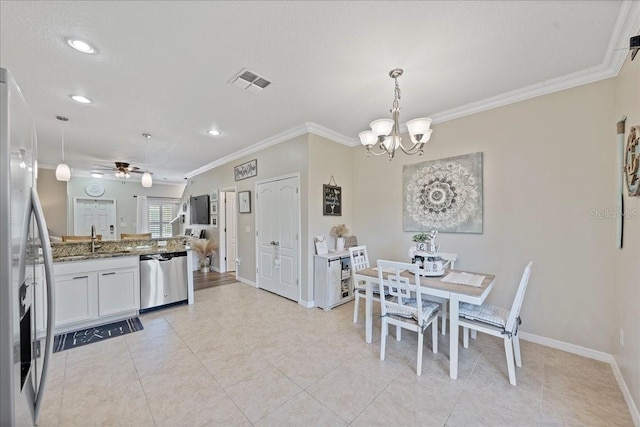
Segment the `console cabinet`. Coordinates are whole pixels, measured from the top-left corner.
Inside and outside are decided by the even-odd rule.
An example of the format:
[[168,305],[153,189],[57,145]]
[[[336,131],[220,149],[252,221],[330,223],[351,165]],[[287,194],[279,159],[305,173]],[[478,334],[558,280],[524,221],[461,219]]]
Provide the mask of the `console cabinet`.
[[56,332],[60,332],[102,324],[130,317],[138,314],[140,293],[139,284],[139,263],[137,255],[130,257],[118,257],[105,259],[54,263],[55,287],[55,322]]
[[349,251],[342,251],[321,255],[315,255],[314,260],[314,297],[315,305],[327,311],[334,307],[347,302],[353,299],[353,288],[351,284],[351,271]]

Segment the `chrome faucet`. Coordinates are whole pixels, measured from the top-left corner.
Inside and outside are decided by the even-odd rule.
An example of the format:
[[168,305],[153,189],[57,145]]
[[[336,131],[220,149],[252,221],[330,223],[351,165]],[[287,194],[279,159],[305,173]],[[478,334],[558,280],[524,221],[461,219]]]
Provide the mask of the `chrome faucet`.
[[102,246],[100,245],[96,245],[96,241],[97,239],[95,227],[96,226],[92,225],[91,230],[91,253],[95,253],[96,249],[98,249]]

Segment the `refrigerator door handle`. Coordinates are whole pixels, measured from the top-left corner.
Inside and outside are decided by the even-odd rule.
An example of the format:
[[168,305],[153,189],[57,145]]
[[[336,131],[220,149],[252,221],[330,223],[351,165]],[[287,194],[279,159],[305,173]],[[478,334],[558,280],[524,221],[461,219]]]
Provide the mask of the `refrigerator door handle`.
[[32,187],[31,192],[31,202],[38,229],[43,255],[45,271],[47,298],[47,319],[45,351],[43,361],[43,367],[40,382],[37,388],[36,402],[34,417],[34,421],[37,423],[39,411],[41,407],[48,373],[49,364],[52,354],[54,331],[55,307],[55,287],[52,255],[52,251],[46,223],[41,205],[36,189]]

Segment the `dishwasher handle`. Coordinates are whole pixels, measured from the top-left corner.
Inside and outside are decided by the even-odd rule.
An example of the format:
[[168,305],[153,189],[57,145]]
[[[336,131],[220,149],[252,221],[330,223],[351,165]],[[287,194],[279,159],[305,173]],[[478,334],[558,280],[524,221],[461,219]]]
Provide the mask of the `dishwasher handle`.
[[156,254],[152,254],[140,255],[140,261],[156,260],[161,261],[171,261],[175,257],[186,257],[187,255],[186,250],[181,252],[176,252]]

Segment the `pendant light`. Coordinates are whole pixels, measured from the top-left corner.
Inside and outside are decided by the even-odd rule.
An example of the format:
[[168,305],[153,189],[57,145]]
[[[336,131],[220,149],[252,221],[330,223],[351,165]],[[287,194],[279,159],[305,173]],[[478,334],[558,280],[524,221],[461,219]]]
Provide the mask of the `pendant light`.
[[[152,187],[152,177],[150,173],[149,174],[148,169],[146,169],[144,173],[141,180],[141,183],[143,187],[148,188]],[[148,151],[146,145],[145,146],[145,154],[147,167],[148,167]],[[143,133],[142,136],[146,138],[148,141],[151,137],[151,135],[147,133]]]
[[70,180],[71,174],[69,166],[64,162],[64,122],[70,120],[66,117],[62,116],[56,116],[56,118],[62,122],[61,142],[62,152],[62,161],[57,166],[55,174],[58,181],[64,181],[66,182]]

